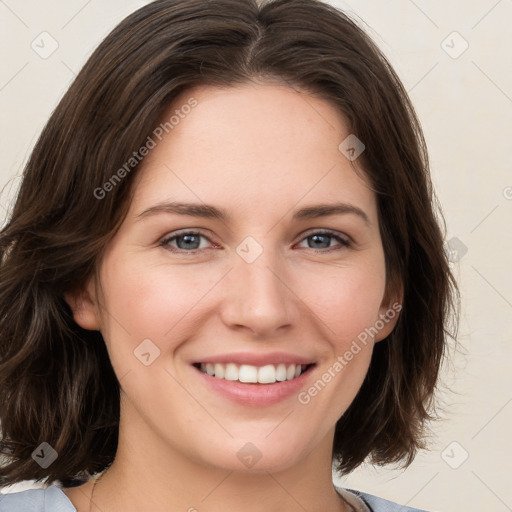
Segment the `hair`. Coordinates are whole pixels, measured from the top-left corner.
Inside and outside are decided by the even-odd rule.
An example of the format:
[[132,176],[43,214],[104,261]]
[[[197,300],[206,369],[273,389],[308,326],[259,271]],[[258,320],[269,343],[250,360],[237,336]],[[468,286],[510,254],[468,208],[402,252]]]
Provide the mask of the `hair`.
[[[430,179],[428,157],[422,131],[406,91],[388,61],[364,31],[346,14],[318,0],[157,0],[126,17],[96,49],[57,106],[43,130],[24,169],[22,182],[8,220],[0,233],[0,453],[4,459],[0,472],[0,484],[7,485],[26,480],[60,481],[66,487],[76,486],[112,464],[117,450],[120,409],[120,388],[100,332],[83,329],[76,322],[63,294],[80,289],[97,269],[107,244],[125,218],[133,193],[134,178],[141,169],[140,163],[99,198],[97,193],[146,141],[178,95],[196,85],[231,87],[256,80],[282,82],[330,102],[344,117],[351,131],[366,147],[358,162],[376,195],[386,268],[386,295],[402,287],[402,308],[395,329],[385,340],[375,345],[368,373],[357,396],[336,424],[332,458],[337,471],[347,474],[367,459],[373,464],[410,463],[424,443],[427,422],[435,417],[434,396],[450,333],[449,325],[458,292],[443,246],[442,217]],[[43,441],[59,454],[55,461],[44,469],[31,456]]]

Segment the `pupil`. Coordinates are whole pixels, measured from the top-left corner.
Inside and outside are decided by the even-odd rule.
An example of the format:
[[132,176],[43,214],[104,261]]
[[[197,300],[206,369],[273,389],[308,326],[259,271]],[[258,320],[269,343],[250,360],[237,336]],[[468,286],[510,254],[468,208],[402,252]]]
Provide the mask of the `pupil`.
[[[190,242],[194,243],[194,239],[197,239],[197,236],[195,235],[182,235],[178,240],[178,242],[181,238],[186,243],[182,244],[178,243],[179,246],[181,245],[185,245],[185,247],[180,247],[181,248],[191,248],[190,246]],[[192,247],[194,249],[198,247]],[[197,244],[197,240],[196,241]]]
[[[324,245],[325,243],[325,239],[327,239],[331,236],[329,235],[313,235],[312,238],[314,239],[315,243],[319,240],[318,239],[324,239]],[[329,246],[328,242],[327,245],[324,247],[328,247]],[[321,244],[321,240],[320,241]]]

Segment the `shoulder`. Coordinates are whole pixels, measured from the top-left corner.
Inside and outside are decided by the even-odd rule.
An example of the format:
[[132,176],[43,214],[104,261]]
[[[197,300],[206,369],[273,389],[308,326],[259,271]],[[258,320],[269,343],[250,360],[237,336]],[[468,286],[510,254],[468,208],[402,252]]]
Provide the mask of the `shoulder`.
[[[361,499],[371,512],[428,512],[426,511],[395,503],[377,496],[360,491],[349,489],[342,489],[346,492],[353,494]],[[341,487],[336,489],[341,490]]]
[[50,486],[44,489],[30,489],[23,491],[4,494],[0,494],[0,512],[76,512],[75,508],[67,497],[58,486]]

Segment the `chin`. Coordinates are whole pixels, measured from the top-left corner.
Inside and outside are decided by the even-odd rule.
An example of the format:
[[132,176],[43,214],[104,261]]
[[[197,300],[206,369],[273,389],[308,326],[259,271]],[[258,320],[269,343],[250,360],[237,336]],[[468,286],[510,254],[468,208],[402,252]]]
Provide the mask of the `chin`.
[[232,439],[225,443],[209,447],[201,458],[208,464],[224,470],[242,473],[262,473],[283,471],[291,467],[299,462],[305,446],[312,446],[305,440],[302,444],[297,440],[290,440],[284,445],[281,440],[271,440],[272,433],[268,438],[260,435],[252,437],[249,435]]

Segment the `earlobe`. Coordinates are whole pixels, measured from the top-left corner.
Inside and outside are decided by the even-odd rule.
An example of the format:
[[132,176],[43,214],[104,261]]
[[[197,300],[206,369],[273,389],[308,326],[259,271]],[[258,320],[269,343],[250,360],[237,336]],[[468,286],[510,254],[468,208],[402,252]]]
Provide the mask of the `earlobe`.
[[83,328],[89,330],[100,330],[100,323],[99,310],[96,296],[94,283],[91,279],[85,287],[77,290],[65,292],[63,296],[73,312],[73,317],[76,323]]

